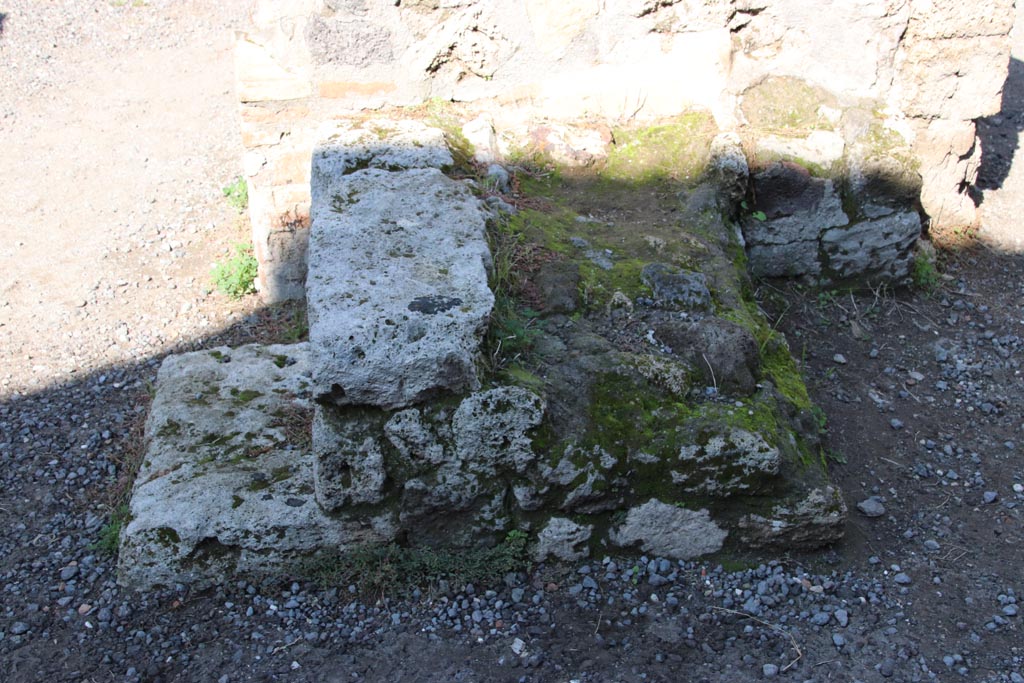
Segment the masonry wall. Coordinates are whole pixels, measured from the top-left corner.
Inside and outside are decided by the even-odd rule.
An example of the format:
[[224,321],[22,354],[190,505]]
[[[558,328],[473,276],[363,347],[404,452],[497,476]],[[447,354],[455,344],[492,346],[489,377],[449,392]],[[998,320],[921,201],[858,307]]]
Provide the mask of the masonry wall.
[[[998,112],[1008,65],[1014,1],[990,0],[982,12],[955,0],[821,0],[505,0],[489,2],[441,0],[259,0],[252,17],[252,30],[237,35],[237,83],[252,222],[263,296],[270,301],[302,296],[309,209],[310,153],[324,126],[379,110],[440,101],[463,103],[467,116],[465,131],[483,157],[498,156],[522,140],[548,140],[578,164],[601,156],[608,125],[652,121],[695,109],[710,112],[719,131],[737,131],[749,148],[795,150],[801,158],[823,152],[830,165],[878,135],[879,127],[912,157],[919,182],[920,209],[934,224],[969,225],[976,221],[975,208],[965,191],[974,181],[981,153],[973,120]],[[552,124],[582,122],[589,127],[582,133]]]

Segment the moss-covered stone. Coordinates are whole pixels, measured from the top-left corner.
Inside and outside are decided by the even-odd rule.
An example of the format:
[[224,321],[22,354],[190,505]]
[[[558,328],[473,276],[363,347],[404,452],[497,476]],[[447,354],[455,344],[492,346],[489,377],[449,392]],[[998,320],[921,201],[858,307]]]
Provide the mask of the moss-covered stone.
[[788,77],[769,77],[743,92],[741,111],[749,124],[766,132],[778,132],[791,135],[805,135],[814,130],[832,130],[835,126],[823,111],[822,106],[838,112],[839,104],[836,97],[823,88],[809,84],[801,79]]

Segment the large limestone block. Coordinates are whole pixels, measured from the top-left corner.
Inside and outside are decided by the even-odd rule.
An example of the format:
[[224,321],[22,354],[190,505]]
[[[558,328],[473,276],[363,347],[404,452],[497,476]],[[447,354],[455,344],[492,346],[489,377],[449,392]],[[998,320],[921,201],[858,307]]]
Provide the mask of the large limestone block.
[[973,225],[977,217],[975,203],[961,188],[974,184],[976,177],[981,151],[976,142],[974,121],[955,121],[935,120],[920,128],[914,143],[914,150],[921,161],[922,186],[920,196],[921,206],[930,218],[933,226]]
[[970,120],[998,113],[1001,106],[1001,93],[1008,71],[1010,44],[1008,35],[982,38],[959,38],[907,41],[899,55],[894,91],[899,108],[909,116],[930,119]]
[[339,403],[395,408],[407,406],[441,394],[471,390],[479,386],[476,370],[477,353],[495,299],[488,286],[489,253],[482,210],[466,185],[450,179],[434,168],[392,172],[369,167],[334,179],[323,174],[317,166],[314,175],[307,292],[315,395]]
[[139,589],[180,583],[200,587],[227,581],[237,574],[264,576],[287,569],[300,558],[322,551],[336,552],[361,543],[391,539],[391,528],[386,516],[349,521],[327,517],[313,498],[313,460],[309,451],[309,421],[312,414],[308,344],[265,346],[256,345],[195,352],[166,358],[159,371],[154,400],[146,428],[146,450],[130,503],[131,520],[123,532],[119,564],[120,583]]

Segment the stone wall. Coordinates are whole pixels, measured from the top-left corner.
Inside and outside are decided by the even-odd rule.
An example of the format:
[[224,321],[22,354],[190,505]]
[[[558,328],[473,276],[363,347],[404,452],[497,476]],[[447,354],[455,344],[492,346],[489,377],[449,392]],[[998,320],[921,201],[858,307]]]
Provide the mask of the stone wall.
[[[524,0],[504,2],[457,0],[260,0],[252,17],[253,29],[237,38],[237,83],[255,247],[261,264],[260,285],[267,300],[302,297],[309,209],[310,154],[323,126],[370,111],[436,102],[461,102],[466,136],[476,144],[478,158],[496,157],[532,139],[578,163],[602,158],[612,141],[607,124],[640,123],[693,110],[709,111],[719,131],[735,131],[743,138],[755,174],[780,161],[795,163],[838,188],[840,201],[873,181],[881,158],[882,178],[898,177],[894,194],[905,194],[907,174],[922,213],[933,222],[963,226],[975,222],[975,208],[965,191],[974,181],[980,154],[973,120],[997,112],[1009,58],[1013,0],[993,0],[975,12],[956,0],[875,0],[809,3],[804,0]],[[909,217],[889,218],[881,245],[849,210],[846,225],[859,230],[877,252],[903,245],[913,228]],[[829,229],[844,227],[841,222],[803,240],[805,262],[815,253],[811,276],[829,269]],[[568,138],[553,122],[589,122],[588,132]],[[858,258],[844,252],[838,264]]]

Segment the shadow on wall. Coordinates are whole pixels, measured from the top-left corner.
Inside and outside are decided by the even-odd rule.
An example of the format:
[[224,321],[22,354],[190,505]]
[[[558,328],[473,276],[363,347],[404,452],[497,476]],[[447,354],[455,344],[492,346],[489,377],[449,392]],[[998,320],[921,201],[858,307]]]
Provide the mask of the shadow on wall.
[[0,12],[0,36],[2,36],[4,31],[4,24],[7,16],[6,13]]
[[1021,132],[1024,128],[1024,62],[1011,57],[1008,76],[1003,89],[1001,111],[997,114],[977,121],[978,134],[982,147],[982,157],[975,189],[982,191],[999,189],[1008,176],[1018,144]]

